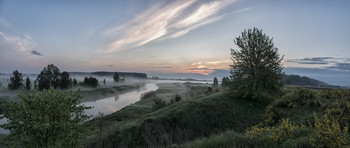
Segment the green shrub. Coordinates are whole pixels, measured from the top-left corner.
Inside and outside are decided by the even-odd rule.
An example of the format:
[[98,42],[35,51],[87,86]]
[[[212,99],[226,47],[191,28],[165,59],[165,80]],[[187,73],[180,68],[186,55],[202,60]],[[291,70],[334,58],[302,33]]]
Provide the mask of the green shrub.
[[336,148],[345,147],[350,145],[348,130],[348,127],[346,126],[343,128],[341,128],[340,124],[336,119],[336,117],[331,116],[329,112],[327,112],[320,118],[318,118],[315,114],[315,121],[316,121],[314,125],[316,129],[314,134],[310,138],[311,144],[315,147],[319,147]]
[[154,101],[153,108],[154,111],[165,107],[167,106],[167,103],[163,100],[158,98],[154,98],[153,101]]
[[68,93],[55,90],[52,87],[48,90],[45,89],[41,92],[34,91],[31,93],[27,92],[21,93],[19,95],[20,100],[9,102],[4,102],[2,106],[4,110],[4,114],[1,118],[7,118],[9,122],[0,126],[1,127],[10,130],[10,134],[7,138],[14,144],[14,147],[81,147],[80,141],[86,129],[82,124],[85,121],[90,117],[84,114],[84,110],[90,108],[83,105],[79,105],[81,97],[79,92],[75,93]]

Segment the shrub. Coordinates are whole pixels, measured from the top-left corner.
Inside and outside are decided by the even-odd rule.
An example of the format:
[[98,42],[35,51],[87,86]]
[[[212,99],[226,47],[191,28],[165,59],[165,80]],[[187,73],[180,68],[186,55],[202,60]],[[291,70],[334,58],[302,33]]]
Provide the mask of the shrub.
[[[282,119],[281,123],[277,126],[275,126],[269,127],[271,126],[261,128],[257,126],[254,126],[247,130],[246,134],[250,136],[253,141],[258,138],[260,137],[264,137],[268,138],[275,143],[280,145],[288,145],[292,144],[297,145],[307,145],[307,143],[311,143],[308,140],[308,135],[313,131],[309,129],[311,128],[306,128],[306,126],[302,124],[299,126],[295,125],[288,120],[290,119]],[[302,139],[302,141],[299,140]],[[298,140],[295,139],[300,139]]]
[[316,129],[314,134],[310,138],[311,144],[315,147],[319,147],[338,148],[348,146],[350,145],[349,137],[348,132],[348,127],[341,128],[340,124],[336,119],[336,118],[332,116],[328,113],[327,112],[320,118],[318,118],[315,114],[315,124],[314,124]]
[[153,109],[154,111],[165,107],[167,106],[167,103],[163,100],[158,98],[154,98],[156,99],[153,99],[154,103],[153,105]]
[[7,118],[9,122],[0,126],[11,131],[7,139],[14,143],[14,147],[80,147],[80,139],[82,138],[82,134],[87,129],[81,124],[89,118],[89,116],[85,115],[84,110],[90,108],[83,105],[79,105],[81,97],[79,93],[68,93],[55,90],[52,87],[48,90],[45,89],[41,92],[34,91],[31,93],[27,92],[21,93],[19,95],[20,100],[11,102],[4,102],[2,106],[4,110],[4,115],[0,118]]

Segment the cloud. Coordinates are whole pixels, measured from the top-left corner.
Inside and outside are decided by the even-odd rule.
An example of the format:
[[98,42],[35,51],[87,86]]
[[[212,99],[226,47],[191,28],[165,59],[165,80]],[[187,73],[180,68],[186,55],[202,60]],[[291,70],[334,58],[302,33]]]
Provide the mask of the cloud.
[[173,67],[169,66],[162,66],[160,67],[151,67],[151,68],[164,69],[169,69]]
[[332,63],[335,61],[332,61],[337,59],[339,58],[331,57],[311,57],[313,58],[309,58],[295,59],[287,60],[286,62],[296,63],[301,64],[319,64],[323,65]]
[[321,65],[319,68],[335,70],[344,71],[350,71],[350,60],[349,58],[331,57],[311,57],[313,58],[309,58],[295,59],[288,60],[285,62],[297,63],[303,65]]
[[108,67],[115,67],[112,65],[108,65]]
[[333,66],[330,66],[326,68],[337,70],[346,71],[350,71],[350,63],[337,63]]
[[170,1],[172,2],[167,4],[163,3],[158,3],[153,5],[148,9],[142,13],[138,15],[131,21],[121,26],[116,27],[105,32],[105,35],[110,36],[115,36],[122,32],[121,37],[111,43],[106,47],[102,50],[106,52],[110,52],[137,47],[158,39],[167,39],[176,38],[182,36],[186,34],[190,31],[199,27],[206,24],[214,22],[222,18],[225,14],[221,13],[223,9],[234,2],[235,0],[206,1],[194,0],[180,0],[178,1]]
[[33,50],[32,49],[31,54],[39,56],[42,56],[42,54],[37,51]]
[[220,70],[222,69],[218,69],[204,68],[190,68],[185,70],[202,70],[206,71],[211,70]]
[[30,50],[35,46],[33,42],[32,41],[31,37],[28,35],[26,35],[23,37],[2,32],[0,32],[0,44],[10,46],[12,48],[17,49],[21,51],[25,51]]

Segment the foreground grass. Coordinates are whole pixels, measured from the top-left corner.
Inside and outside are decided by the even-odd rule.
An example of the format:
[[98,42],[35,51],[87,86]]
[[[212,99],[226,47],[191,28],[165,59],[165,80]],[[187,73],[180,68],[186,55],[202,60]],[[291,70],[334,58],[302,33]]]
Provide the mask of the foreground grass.
[[183,144],[177,146],[182,147],[264,147],[332,147],[336,148],[341,147],[350,147],[350,141],[349,127],[350,123],[350,90],[317,90],[299,89],[299,90],[275,100],[266,109],[265,115],[259,124],[251,127],[244,132],[240,133],[232,131],[224,132],[204,138],[199,138],[193,141]]
[[[201,95],[194,99],[188,99],[168,106],[162,109],[152,112],[152,108],[148,106],[153,104],[152,98],[160,96],[164,99],[165,94],[174,91],[174,87],[171,91],[164,89],[159,89],[153,97],[146,99],[140,101],[115,113],[104,118],[105,121],[110,121],[109,125],[114,124],[116,128],[107,130],[109,133],[104,135],[98,139],[90,139],[86,146],[91,147],[149,147],[170,146],[175,143],[182,143],[202,137],[207,137],[213,134],[219,133],[223,131],[232,130],[242,132],[247,128],[258,123],[262,116],[265,108],[268,102],[253,102],[232,98],[227,91],[212,93],[205,95]],[[92,125],[98,127],[98,118]]]

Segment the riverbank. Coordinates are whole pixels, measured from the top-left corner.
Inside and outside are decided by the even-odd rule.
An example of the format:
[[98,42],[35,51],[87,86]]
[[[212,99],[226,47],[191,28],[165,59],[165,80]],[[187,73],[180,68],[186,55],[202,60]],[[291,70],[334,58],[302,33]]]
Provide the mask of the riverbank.
[[158,88],[153,95],[143,98],[139,101],[135,103],[125,107],[117,112],[99,118],[95,118],[85,123],[85,125],[91,129],[84,140],[88,147],[92,143],[97,143],[102,139],[104,139],[112,135],[116,132],[125,129],[127,129],[138,123],[142,117],[146,115],[153,112],[153,107],[154,103],[153,99],[157,98],[163,100],[167,102],[171,99],[177,94],[181,96],[183,100],[188,100],[204,95],[209,85],[208,84],[192,83],[183,83],[179,82],[167,83],[163,83],[159,82],[161,83],[157,83]]
[[136,83],[138,84],[134,84],[115,86],[103,88],[99,88],[86,90],[81,90],[80,92],[83,97],[81,100],[82,103],[85,102],[95,101],[100,99],[119,95],[130,91],[138,89],[146,85],[144,84],[146,83]]

